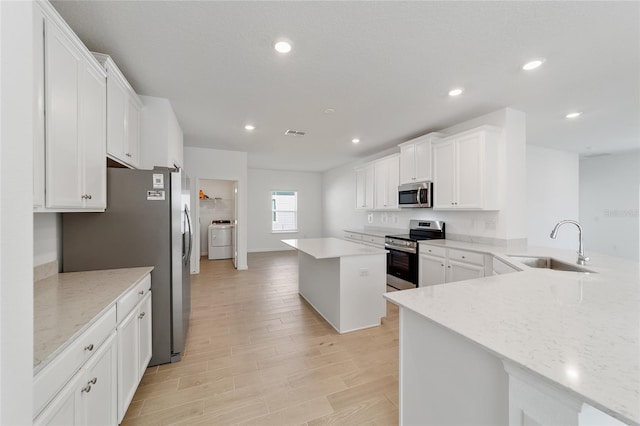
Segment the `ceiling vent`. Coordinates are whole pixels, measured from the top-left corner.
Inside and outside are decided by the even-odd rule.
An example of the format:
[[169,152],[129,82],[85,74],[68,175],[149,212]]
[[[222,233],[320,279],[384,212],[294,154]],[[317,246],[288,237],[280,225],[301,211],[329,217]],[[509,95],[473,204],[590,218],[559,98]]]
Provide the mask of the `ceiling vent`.
[[302,131],[298,131],[290,129],[287,129],[285,133],[285,135],[290,136],[304,136],[306,132]]

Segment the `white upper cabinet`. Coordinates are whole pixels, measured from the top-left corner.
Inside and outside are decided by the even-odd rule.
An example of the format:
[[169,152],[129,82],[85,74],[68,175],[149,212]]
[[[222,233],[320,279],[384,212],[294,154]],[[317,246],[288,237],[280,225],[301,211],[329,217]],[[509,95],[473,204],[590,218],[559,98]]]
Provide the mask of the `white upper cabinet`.
[[441,139],[442,135],[438,133],[431,133],[401,144],[400,145],[400,184],[428,181],[432,181],[432,143]]
[[140,117],[143,104],[113,60],[110,56],[98,53],[92,53],[103,66],[107,75],[107,156],[120,163],[133,168],[138,168],[140,164]]
[[101,211],[106,208],[106,166],[105,161],[106,143],[105,122],[106,88],[105,73],[86,48],[48,3],[36,3],[39,7],[34,8],[35,74],[36,117],[34,145],[34,206],[36,211],[77,211],[82,210]]
[[500,152],[499,148],[500,136],[500,129],[490,126],[482,126],[444,139],[433,144],[434,186],[434,209],[449,210],[461,209],[472,210],[500,210],[500,187],[499,182]]
[[374,178],[375,194],[374,201],[375,209],[398,209],[399,163],[399,155],[393,155],[374,162]]
[[144,169],[151,169],[155,166],[172,167],[183,167],[183,134],[174,111],[168,99],[146,96],[140,96],[144,106],[141,115],[140,140],[140,167]]
[[369,164],[356,170],[356,209],[374,209],[374,164]]

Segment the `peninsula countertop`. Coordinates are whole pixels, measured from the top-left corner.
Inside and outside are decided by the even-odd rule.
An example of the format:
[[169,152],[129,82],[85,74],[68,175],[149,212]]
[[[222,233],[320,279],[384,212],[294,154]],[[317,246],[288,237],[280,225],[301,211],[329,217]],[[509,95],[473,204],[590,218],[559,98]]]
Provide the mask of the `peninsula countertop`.
[[140,267],[108,270],[62,273],[34,282],[34,375],[38,372],[73,340],[91,325],[94,319],[116,303],[118,297],[138,283],[153,270],[153,267]]
[[387,254],[386,250],[378,248],[366,246],[336,238],[332,237],[328,238],[288,239],[280,241],[317,259],[321,259],[334,258],[348,256],[356,256],[380,254]]
[[385,298],[426,318],[476,343],[500,358],[508,360],[564,388],[589,404],[627,423],[640,425],[640,266],[638,262],[587,252],[592,260],[585,266],[596,273],[583,273],[530,268],[509,258],[506,254],[547,256],[574,263],[577,257],[575,251],[534,247],[519,249],[511,249],[447,240],[432,240],[428,244],[493,254],[523,271],[385,294]]

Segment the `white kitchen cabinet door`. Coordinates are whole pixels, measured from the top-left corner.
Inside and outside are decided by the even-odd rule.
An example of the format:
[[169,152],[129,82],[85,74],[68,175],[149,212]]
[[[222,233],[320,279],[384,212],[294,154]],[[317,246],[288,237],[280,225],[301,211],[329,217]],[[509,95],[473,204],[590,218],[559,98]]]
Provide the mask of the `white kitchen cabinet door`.
[[416,167],[415,144],[410,144],[408,145],[401,145],[400,152],[400,163],[402,166],[400,169],[400,183],[404,184],[416,182]]
[[453,208],[456,195],[456,164],[455,141],[451,140],[449,141],[440,143],[433,145],[434,163],[434,183],[433,190],[434,208]]
[[82,370],[85,381],[80,391],[81,425],[114,425],[118,424],[117,413],[117,343],[116,334],[114,333],[108,339],[84,366]]
[[133,309],[130,313],[118,326],[117,334],[118,340],[118,423],[122,420],[139,383],[139,376],[138,372],[139,364],[139,328],[138,309]]
[[387,183],[386,200],[387,208],[394,209],[398,209],[398,196],[399,174],[399,156],[395,156],[386,160],[387,166]]
[[461,208],[482,208],[483,192],[482,183],[485,164],[484,153],[484,135],[481,133],[475,133],[456,140],[457,171],[457,190],[456,207]]
[[140,381],[148,365],[152,355],[152,313],[151,292],[149,292],[140,304],[139,313],[137,317],[139,322],[139,356],[138,381],[136,384]]
[[374,205],[373,201],[374,199],[374,166],[371,164],[356,170],[356,209],[373,209]]
[[480,278],[485,276],[485,270],[484,266],[480,266],[451,260],[448,260],[447,269],[447,273],[446,282],[450,282],[461,281],[469,279]]
[[434,185],[434,209],[453,210],[457,209],[476,210],[500,210],[501,188],[499,180],[501,163],[499,152],[499,134],[498,129],[490,126],[483,126],[450,137],[433,145]]
[[415,169],[416,181],[420,182],[425,181],[432,181],[432,137],[415,143],[415,160],[416,164]]
[[44,32],[45,20],[44,15],[40,9],[36,7],[33,10],[34,18],[33,23],[34,61],[33,65],[34,77],[34,92],[35,96],[34,109],[34,114],[35,120],[34,127],[33,150],[33,186],[34,208],[45,208],[45,83],[45,44]]
[[77,425],[81,424],[79,416],[80,414],[80,391],[84,384],[84,374],[78,373],[71,379],[34,421],[34,425],[61,426]]
[[45,68],[46,82],[45,86],[46,136],[45,160],[46,164],[46,208],[82,208],[81,158],[82,152],[78,135],[78,64],[82,56],[76,47],[54,23],[46,21],[45,54]]
[[80,70],[79,83],[80,98],[79,105],[79,136],[83,149],[82,168],[83,180],[83,207],[95,209],[106,209],[106,203],[106,99],[106,79],[101,73],[96,71],[91,65],[83,63]]
[[107,74],[107,155],[112,159],[122,164],[137,168],[140,164],[140,118],[142,106],[142,102],[110,56],[98,53],[92,54],[102,65]]
[[140,136],[139,132],[140,124],[140,109],[132,97],[129,96],[127,100],[125,127],[126,131],[125,160],[134,167],[138,167],[140,158]]
[[376,209],[384,210],[385,209],[398,209],[398,193],[399,171],[399,155],[384,158],[374,163],[374,185],[375,189],[374,204]]
[[446,277],[446,269],[445,265],[446,261],[445,258],[421,254],[419,258],[419,287],[423,287],[445,283]]
[[123,83],[119,79],[118,75],[113,72],[109,63],[105,67],[107,74],[107,152],[111,155],[117,158],[123,158],[125,153],[125,121],[126,101],[126,89]]

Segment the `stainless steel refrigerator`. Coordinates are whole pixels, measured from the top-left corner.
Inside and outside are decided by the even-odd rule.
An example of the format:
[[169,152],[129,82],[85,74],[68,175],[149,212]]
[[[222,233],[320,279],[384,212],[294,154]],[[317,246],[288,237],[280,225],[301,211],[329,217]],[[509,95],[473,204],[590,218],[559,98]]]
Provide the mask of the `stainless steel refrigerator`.
[[152,300],[152,328],[153,352],[149,366],[179,361],[184,351],[190,313],[190,257],[192,246],[192,229],[189,208],[189,187],[187,179],[180,170],[156,167],[152,170],[137,170],[114,168],[107,168],[107,207],[105,213],[62,213],[62,263],[64,272],[147,266],[154,266],[151,276]]

